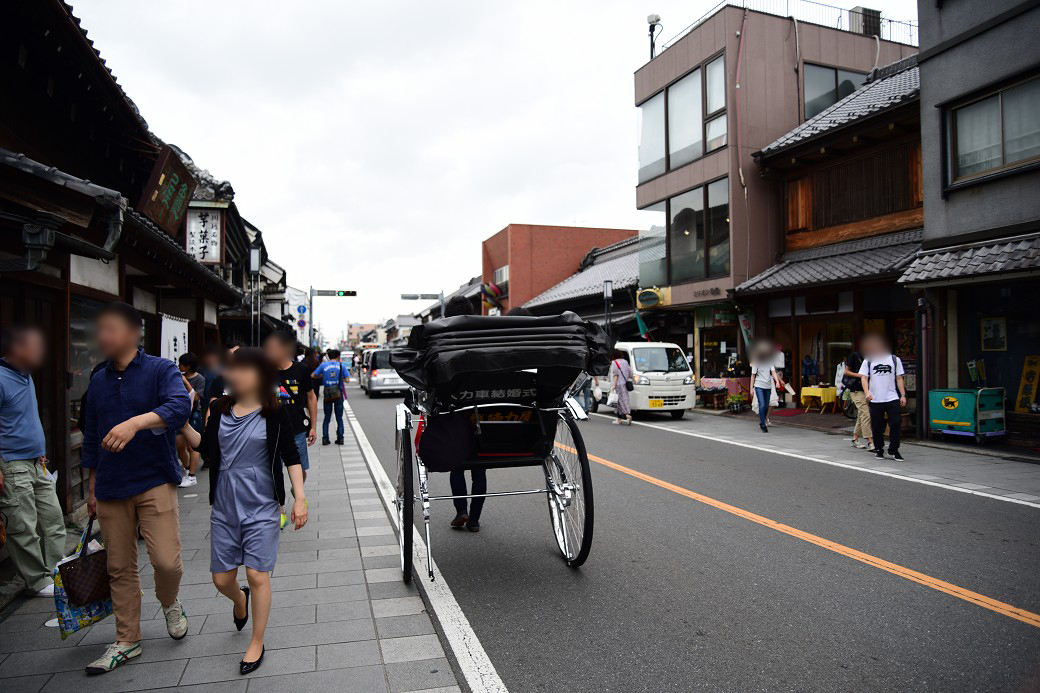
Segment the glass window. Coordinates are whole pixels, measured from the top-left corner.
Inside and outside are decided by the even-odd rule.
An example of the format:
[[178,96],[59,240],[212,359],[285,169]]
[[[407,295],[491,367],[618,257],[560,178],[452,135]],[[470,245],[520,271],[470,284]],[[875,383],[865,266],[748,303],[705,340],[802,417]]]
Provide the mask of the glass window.
[[706,267],[705,263],[704,188],[697,188],[672,198],[670,202],[671,211],[670,236],[670,258],[671,280],[674,283],[705,278]]
[[726,103],[725,90],[725,79],[724,58],[720,56],[719,58],[713,61],[706,66],[706,89],[707,113],[711,114],[725,107]]
[[702,130],[703,124],[702,107],[701,72],[698,68],[668,89],[668,124],[670,168],[676,168],[701,156],[703,152]]
[[726,116],[725,114],[707,123],[706,133],[707,143],[706,149],[710,152],[727,144],[727,127]]
[[1040,157],[1040,78],[1009,90],[1003,96],[1003,122],[1004,162],[1008,164],[1034,158]]
[[638,152],[639,166],[638,181],[643,182],[665,172],[665,98],[662,92],[643,103],[639,108],[639,148]]
[[656,347],[637,347],[633,349],[633,357],[635,370],[644,373],[660,372],[664,373],[675,372],[688,372],[690,368],[682,351],[676,347],[669,347],[660,346]]
[[644,210],[646,220],[641,226],[638,243],[640,268],[639,287],[644,288],[658,286],[664,286],[668,285],[666,247],[666,204],[662,202]]
[[390,360],[391,351],[387,350],[374,351],[371,358],[370,367],[375,370],[384,369],[391,369]]
[[730,271],[730,248],[728,190],[728,179],[722,179],[709,184],[707,188],[709,228],[709,237],[708,250],[709,276],[715,276],[728,275]]
[[71,375],[69,392],[70,412],[70,419],[74,424],[79,420],[82,410],[82,401],[87,389],[94,367],[104,360],[98,351],[93,336],[95,314],[105,305],[99,301],[73,294],[69,303],[70,320],[69,371]]
[[810,119],[852,93],[864,84],[866,75],[862,73],[846,70],[840,70],[807,63],[804,67],[805,119]]
[[956,138],[957,142],[956,175],[960,177],[999,167],[1001,163],[1000,106],[998,94],[960,109],[956,113]]

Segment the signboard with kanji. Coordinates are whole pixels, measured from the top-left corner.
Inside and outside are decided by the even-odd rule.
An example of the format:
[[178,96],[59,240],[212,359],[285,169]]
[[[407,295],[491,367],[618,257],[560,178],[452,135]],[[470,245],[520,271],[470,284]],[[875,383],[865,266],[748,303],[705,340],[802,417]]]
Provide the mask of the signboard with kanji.
[[201,264],[222,264],[224,259],[223,210],[211,208],[192,208],[187,211],[186,220],[186,251]]
[[1016,412],[1026,413],[1030,412],[1037,396],[1038,387],[1040,387],[1040,355],[1026,355],[1023,364],[1023,369],[1014,408]]
[[196,187],[197,183],[176,153],[168,146],[164,146],[160,151],[148,182],[137,205],[137,209],[172,236],[177,236],[183,223],[188,206]]

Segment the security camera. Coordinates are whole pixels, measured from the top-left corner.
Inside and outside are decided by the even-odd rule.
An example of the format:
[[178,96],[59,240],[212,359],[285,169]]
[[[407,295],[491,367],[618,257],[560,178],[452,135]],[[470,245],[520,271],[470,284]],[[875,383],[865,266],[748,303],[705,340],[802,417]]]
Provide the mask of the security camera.
[[647,18],[648,23],[652,26],[660,24],[661,18],[659,14],[650,14]]

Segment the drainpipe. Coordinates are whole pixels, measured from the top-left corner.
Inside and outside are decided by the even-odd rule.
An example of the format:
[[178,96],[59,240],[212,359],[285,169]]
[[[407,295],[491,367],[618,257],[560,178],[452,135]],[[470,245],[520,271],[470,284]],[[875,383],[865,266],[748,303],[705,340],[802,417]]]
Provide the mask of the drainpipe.
[[741,104],[741,71],[743,64],[743,58],[746,22],[749,10],[745,9],[740,29],[738,33],[739,39],[737,60],[735,76],[735,105],[737,132],[737,147],[738,173],[743,193],[745,213],[746,239],[745,258],[746,262],[744,282],[750,278],[751,235],[750,212],[748,189],[742,165],[743,149],[743,130]]
[[47,212],[37,211],[35,220],[22,223],[22,242],[26,250],[23,257],[4,260],[0,260],[0,273],[7,272],[32,271],[37,270],[55,244],[57,234],[56,230],[65,222],[61,217]]
[[928,404],[928,391],[931,385],[930,369],[931,365],[930,351],[932,343],[931,335],[932,329],[932,307],[927,298],[922,296],[918,300],[915,316],[918,360],[917,367],[916,392],[917,409],[915,425],[918,439],[923,439],[927,436],[929,419]]

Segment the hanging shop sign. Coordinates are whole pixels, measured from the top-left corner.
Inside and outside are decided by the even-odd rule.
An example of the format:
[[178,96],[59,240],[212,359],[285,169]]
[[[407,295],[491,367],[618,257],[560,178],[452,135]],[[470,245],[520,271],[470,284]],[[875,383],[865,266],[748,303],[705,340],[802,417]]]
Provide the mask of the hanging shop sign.
[[170,235],[176,237],[181,229],[189,203],[197,186],[197,183],[177,154],[168,146],[164,146],[160,151],[148,181],[136,208]]
[[202,264],[224,264],[224,243],[223,210],[210,208],[192,208],[187,211],[186,218],[186,250],[193,258]]
[[188,351],[188,320],[167,314],[160,314],[161,318],[160,335],[160,354],[162,358],[177,362],[180,356]]

